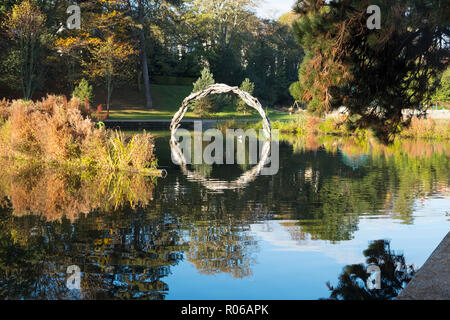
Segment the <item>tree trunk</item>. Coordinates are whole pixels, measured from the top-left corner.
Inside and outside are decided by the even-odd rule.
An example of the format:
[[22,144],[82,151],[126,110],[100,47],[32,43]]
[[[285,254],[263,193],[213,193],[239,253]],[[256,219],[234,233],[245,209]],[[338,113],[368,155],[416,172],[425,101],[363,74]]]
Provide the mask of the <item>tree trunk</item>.
[[152,100],[150,90],[150,84],[148,68],[146,49],[145,43],[145,39],[144,30],[140,30],[140,48],[141,64],[142,72],[144,83],[144,89],[146,105],[146,108],[152,108]]
[[145,42],[144,16],[144,9],[142,5],[141,1],[139,1],[138,13],[139,19],[139,23],[143,27],[139,30],[140,52],[141,66],[144,83],[144,88],[146,108],[152,108],[152,100],[150,90],[150,82],[148,69],[147,54]]
[[137,78],[137,80],[138,90],[140,94],[142,91],[142,71],[138,71]]
[[106,79],[107,93],[107,112],[109,115],[110,107],[110,101],[112,93],[112,79],[111,75],[106,75]]

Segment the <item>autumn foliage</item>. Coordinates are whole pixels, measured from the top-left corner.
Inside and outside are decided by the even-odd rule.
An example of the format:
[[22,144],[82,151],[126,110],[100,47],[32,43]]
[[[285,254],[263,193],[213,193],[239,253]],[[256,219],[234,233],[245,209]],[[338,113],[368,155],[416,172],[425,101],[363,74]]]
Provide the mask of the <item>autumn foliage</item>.
[[25,160],[49,164],[66,165],[113,171],[127,171],[140,172],[154,169],[156,162],[153,152],[153,144],[151,136],[146,133],[129,137],[121,133],[108,131],[102,128],[97,128],[94,122],[89,118],[90,108],[87,102],[83,103],[77,98],[73,98],[69,101],[63,96],[49,96],[45,99],[35,102],[19,100],[8,102],[4,100],[0,102],[0,115],[4,122],[0,127],[0,155],[10,159]]
[[450,139],[450,121],[429,119],[413,117],[409,126],[409,127],[403,129],[400,134],[403,137],[409,137],[422,138],[433,138]]

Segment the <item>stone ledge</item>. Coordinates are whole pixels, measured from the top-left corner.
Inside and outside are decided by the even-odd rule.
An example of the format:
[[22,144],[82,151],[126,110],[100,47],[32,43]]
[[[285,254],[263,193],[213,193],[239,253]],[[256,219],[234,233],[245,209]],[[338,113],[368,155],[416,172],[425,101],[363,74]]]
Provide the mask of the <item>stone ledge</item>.
[[450,231],[444,238],[425,263],[396,299],[397,300],[446,300],[450,299]]

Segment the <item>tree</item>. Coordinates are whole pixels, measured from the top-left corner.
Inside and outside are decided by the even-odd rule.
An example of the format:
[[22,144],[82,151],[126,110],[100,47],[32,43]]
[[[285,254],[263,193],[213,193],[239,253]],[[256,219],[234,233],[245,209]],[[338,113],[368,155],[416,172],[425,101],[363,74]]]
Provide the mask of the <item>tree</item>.
[[75,88],[73,92],[73,96],[79,98],[83,103],[87,99],[89,103],[92,103],[93,97],[93,89],[91,84],[90,86],[87,80],[83,78]]
[[39,66],[40,48],[43,43],[42,36],[44,32],[44,26],[45,18],[40,9],[28,0],[26,0],[14,6],[11,13],[6,18],[5,24],[10,37],[14,39],[18,45],[19,57],[18,56],[21,76],[21,83],[24,99],[30,99],[37,85],[39,76]]
[[134,52],[131,46],[125,43],[116,42],[112,35],[105,40],[97,39],[97,44],[90,48],[90,51],[92,55],[91,61],[85,64],[88,66],[86,72],[92,77],[98,77],[103,78],[106,84],[107,94],[107,109],[109,112],[110,104],[110,100],[113,89],[113,82],[115,78],[121,76],[122,72],[123,72],[125,63]]
[[[195,113],[202,115],[207,115],[214,110],[214,102],[212,97],[208,96],[204,98],[193,102],[193,109]],[[193,93],[196,92],[201,91],[205,89],[209,86],[215,83],[214,77],[208,68],[204,68],[201,73],[201,75],[194,84]]]
[[433,97],[433,100],[436,102],[450,103],[450,67],[448,67],[442,74],[439,86],[436,92]]
[[[355,126],[374,129],[376,135],[386,142],[391,141],[402,123],[407,125],[409,120],[403,120],[402,109],[418,109],[421,104],[429,101],[434,89],[430,80],[445,67],[449,51],[448,41],[450,34],[443,3],[438,0],[380,0],[375,2],[366,0],[354,1],[311,1],[297,0],[296,12],[302,16],[294,25],[298,43],[306,50],[306,56],[299,70],[299,81],[291,86],[291,92],[295,99],[307,103],[310,110],[322,114],[343,105],[347,107],[351,115],[356,115]],[[382,14],[382,29],[373,31],[367,27],[367,7],[372,4],[380,6]]]
[[298,77],[297,72],[301,60],[303,56],[302,49],[296,44],[292,28],[276,21],[264,20],[259,23],[255,32],[252,33],[247,42],[248,44],[245,56],[245,61],[246,65],[245,74],[255,82],[255,94],[263,103],[271,106],[276,105],[289,105],[293,102],[288,90],[289,84],[293,82]]
[[[244,91],[250,93],[248,94],[253,95],[254,90],[255,86],[253,82],[251,82],[249,78],[246,78],[242,83],[240,87],[240,89]],[[245,102],[240,99],[239,100],[237,103],[237,110],[244,113],[244,116],[247,112],[251,112],[253,109],[248,106]]]
[[226,222],[214,220],[207,224],[200,222],[193,222],[194,228],[188,229],[189,239],[189,247],[186,253],[186,258],[189,262],[193,263],[199,273],[203,274],[214,275],[222,273],[227,273],[238,279],[246,278],[252,275],[252,267],[255,262],[255,253],[257,249],[256,241],[249,235],[244,232],[236,232],[237,229],[245,230],[247,226],[234,217],[230,217]]
[[208,1],[196,0],[190,0],[188,3],[190,8],[191,16],[189,16],[197,22],[191,21],[194,23],[202,23],[205,32],[209,34],[209,45],[218,44],[219,47],[223,48],[230,47],[239,36],[245,26],[252,20],[253,16],[251,9],[255,7],[258,1],[252,0],[212,0]]
[[292,27],[295,21],[298,20],[299,17],[300,16],[293,11],[291,11],[289,12],[284,14],[279,18],[278,22],[282,24],[287,26]]
[[[80,3],[82,14],[82,18],[81,29],[66,29],[63,24],[56,32],[57,39],[54,44],[58,54],[55,60],[60,66],[61,74],[52,75],[66,78],[66,87],[69,87],[71,93],[74,89],[74,84],[82,79],[81,75],[82,71],[89,73],[89,70],[82,70],[88,66],[91,59],[91,51],[98,47],[99,43],[109,37],[113,36],[115,42],[127,45],[135,50],[136,45],[131,36],[132,24],[129,20],[124,12],[123,3],[119,0],[112,0],[108,1],[90,1]],[[122,68],[122,72],[126,70],[127,76],[131,74],[136,70],[132,63],[135,59],[130,59],[126,68]]]
[[145,39],[144,20],[146,15],[143,0],[138,0],[138,7],[137,20],[140,26],[140,30],[138,31],[139,35],[140,54],[141,68],[144,81],[146,106],[148,108],[152,108],[153,104],[150,91],[150,84],[148,68],[147,55]]
[[127,10],[127,15],[133,22],[133,33],[135,38],[139,43],[139,49],[141,69],[144,82],[144,89],[146,104],[146,108],[151,108],[153,104],[151,96],[150,87],[149,68],[147,58],[148,60],[148,55],[146,39],[146,31],[150,30],[149,26],[152,22],[152,19],[156,18],[161,11],[168,10],[173,10],[180,5],[181,0],[139,0],[135,1],[127,0],[123,0]]
[[84,39],[80,36],[70,36],[66,37],[60,37],[55,41],[55,46],[59,55],[60,59],[63,60],[67,71],[67,80],[69,88],[73,91],[79,69],[82,62],[82,55],[83,49],[87,48],[88,43],[87,39]]
[[244,67],[242,59],[242,54],[248,33],[252,32],[259,20],[251,10],[256,6],[257,1],[251,0],[213,0],[209,1],[193,0],[188,0],[187,5],[188,9],[185,15],[185,19],[184,23],[194,35],[194,40],[197,44],[195,49],[200,52],[209,65],[211,72],[213,72],[218,82],[226,83],[232,85],[238,85],[244,78]]

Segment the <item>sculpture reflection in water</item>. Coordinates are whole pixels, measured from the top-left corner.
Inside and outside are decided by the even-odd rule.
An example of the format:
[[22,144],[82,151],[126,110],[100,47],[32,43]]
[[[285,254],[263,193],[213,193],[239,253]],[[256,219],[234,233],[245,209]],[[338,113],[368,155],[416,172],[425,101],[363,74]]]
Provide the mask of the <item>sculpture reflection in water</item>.
[[[329,299],[332,300],[387,300],[394,299],[414,276],[415,271],[412,265],[407,265],[403,254],[397,254],[390,249],[390,241],[386,240],[378,240],[371,242],[368,248],[363,253],[366,258],[366,265],[362,264],[347,265],[340,276],[338,285],[334,287],[327,281],[327,285],[331,292]],[[373,281],[373,274],[370,273],[370,266],[377,266],[380,271],[380,278],[379,289],[372,285]]]
[[[190,181],[195,181],[201,183],[207,190],[214,192],[222,192],[225,190],[231,190],[242,189],[246,187],[262,173],[266,175],[274,170],[278,171],[277,165],[273,166],[274,163],[278,162],[278,157],[272,157],[275,153],[279,152],[277,139],[272,139],[266,140],[262,143],[259,143],[260,149],[260,153],[259,160],[256,165],[242,174],[236,179],[232,181],[229,181],[217,179],[210,179],[200,172],[189,170],[187,166],[189,162],[187,161],[184,152],[186,150],[181,148],[177,138],[172,134],[170,141],[171,154],[173,162],[179,165],[183,174]],[[243,141],[236,140],[238,145],[243,145],[243,147],[237,149],[245,150],[245,135]],[[265,167],[270,162],[272,167],[267,171]],[[253,157],[250,154],[249,159]],[[233,139],[230,143],[234,143]],[[230,140],[226,142],[229,144]]]

